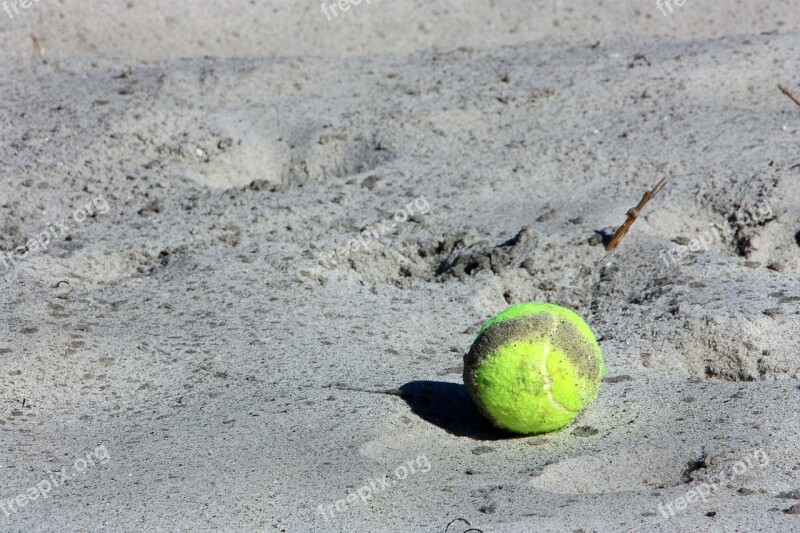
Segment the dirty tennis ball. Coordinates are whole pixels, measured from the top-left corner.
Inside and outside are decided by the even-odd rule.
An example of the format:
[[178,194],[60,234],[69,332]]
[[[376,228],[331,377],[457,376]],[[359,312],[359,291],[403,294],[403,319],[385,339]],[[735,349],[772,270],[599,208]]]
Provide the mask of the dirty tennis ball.
[[581,409],[596,398],[604,370],[604,362],[600,348],[590,328],[582,318],[569,309],[551,303],[522,303],[510,307],[487,321],[481,328],[470,350],[464,357],[464,382],[469,393],[481,412],[496,426],[515,433],[524,434],[544,433],[562,428],[572,422]]

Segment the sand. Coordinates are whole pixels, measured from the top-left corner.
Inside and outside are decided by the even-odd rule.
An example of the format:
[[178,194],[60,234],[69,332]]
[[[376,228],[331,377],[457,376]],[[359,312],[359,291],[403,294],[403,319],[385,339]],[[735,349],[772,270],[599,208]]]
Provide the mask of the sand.
[[[319,7],[280,2],[75,2],[34,2],[11,18],[0,10],[0,286],[3,295],[0,328],[0,531],[467,531],[585,531],[796,531],[800,526],[800,152],[800,108],[778,89],[779,83],[800,95],[800,10],[795,2],[686,2],[664,17],[654,2],[361,2],[329,21]],[[518,438],[496,431],[476,412],[461,383],[462,360],[482,322],[509,304],[544,300],[571,307],[590,323],[605,354],[607,373],[598,398],[569,428],[551,434]],[[669,180],[612,253],[602,246],[639,198],[663,176]]]

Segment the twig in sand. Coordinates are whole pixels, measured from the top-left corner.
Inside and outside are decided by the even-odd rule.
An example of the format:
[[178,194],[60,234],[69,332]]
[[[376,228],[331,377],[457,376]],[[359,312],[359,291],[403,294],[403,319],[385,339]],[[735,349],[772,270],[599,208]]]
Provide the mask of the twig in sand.
[[458,521],[464,522],[467,526],[471,526],[471,523],[467,520],[463,518],[456,518],[447,524],[445,531],[446,532],[450,527],[452,525],[456,522],[460,522]]
[[781,91],[787,96],[796,104],[800,107],[800,98],[799,98],[792,93],[789,89],[780,84],[778,86]]
[[35,35],[31,34],[30,36],[33,43],[34,48],[37,53],[39,58],[43,58],[45,54],[45,48],[43,43],[41,39]]
[[645,193],[637,205],[637,206],[631,209],[627,213],[627,218],[624,223],[620,226],[612,237],[605,246],[605,251],[611,251],[616,248],[619,242],[626,234],[635,220],[639,215],[644,206],[662,189],[666,182],[666,177],[660,180],[653,188]]

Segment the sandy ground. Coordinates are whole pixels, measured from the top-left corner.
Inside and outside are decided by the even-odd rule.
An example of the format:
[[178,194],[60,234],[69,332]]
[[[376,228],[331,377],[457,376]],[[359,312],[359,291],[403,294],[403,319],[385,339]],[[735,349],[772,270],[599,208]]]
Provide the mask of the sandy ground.
[[[9,17],[0,10],[0,289],[0,400],[0,531],[467,531],[467,521],[482,531],[797,531],[800,527],[800,108],[777,89],[780,83],[800,95],[800,10],[797,2],[686,2],[664,17],[654,2],[364,2],[328,21],[319,6],[277,2],[42,2]],[[551,300],[582,313],[598,335],[609,369],[598,399],[565,431],[516,439],[494,430],[476,412],[461,383],[462,360],[480,323],[512,302]],[[643,193],[664,175],[670,180],[612,254],[601,245]]]

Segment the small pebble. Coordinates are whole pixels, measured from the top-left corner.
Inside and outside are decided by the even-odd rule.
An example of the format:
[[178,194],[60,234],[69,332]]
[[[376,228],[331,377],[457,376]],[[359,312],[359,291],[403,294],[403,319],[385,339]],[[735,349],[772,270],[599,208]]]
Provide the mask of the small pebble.
[[778,272],[782,272],[786,270],[787,266],[787,264],[783,261],[773,261],[775,262],[770,262],[767,266],[768,269]]
[[478,455],[488,453],[494,451],[494,448],[487,446],[478,446],[472,450],[472,454]]

